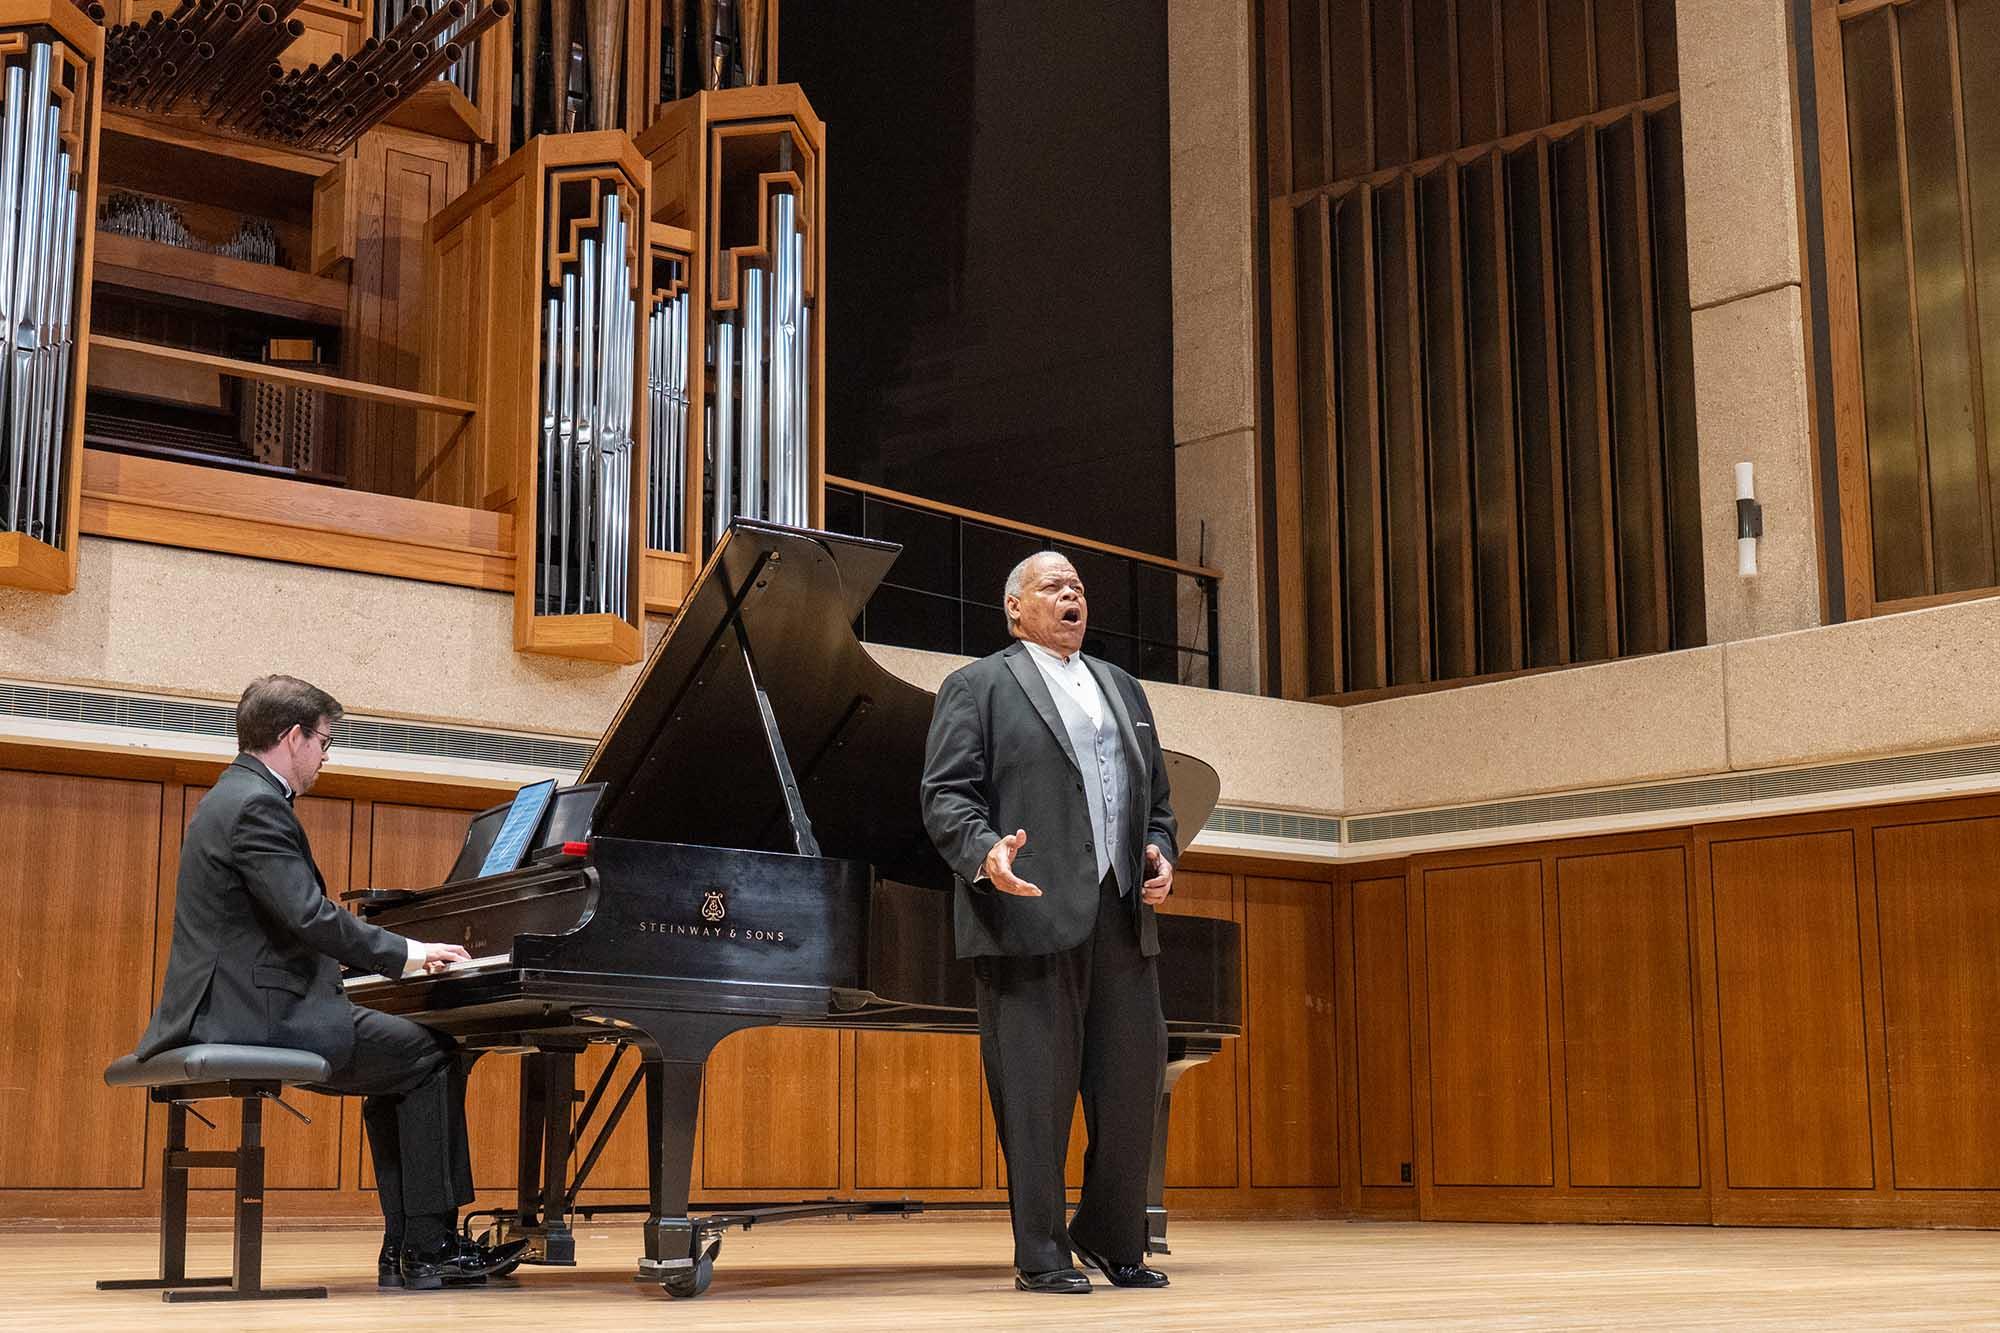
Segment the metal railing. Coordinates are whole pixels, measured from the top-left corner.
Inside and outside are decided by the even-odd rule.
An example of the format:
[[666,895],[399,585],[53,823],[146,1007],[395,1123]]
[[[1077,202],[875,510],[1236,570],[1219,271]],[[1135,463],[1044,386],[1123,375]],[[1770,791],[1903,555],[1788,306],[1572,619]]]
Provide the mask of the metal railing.
[[1221,572],[845,479],[826,477],[826,529],[899,542],[905,551],[857,619],[857,631],[864,641],[979,657],[1009,643],[1001,597],[1005,576],[1016,562],[1037,550],[1060,549],[1076,566],[1086,586],[1091,611],[1083,650],[1143,679],[1219,688],[1218,597]]

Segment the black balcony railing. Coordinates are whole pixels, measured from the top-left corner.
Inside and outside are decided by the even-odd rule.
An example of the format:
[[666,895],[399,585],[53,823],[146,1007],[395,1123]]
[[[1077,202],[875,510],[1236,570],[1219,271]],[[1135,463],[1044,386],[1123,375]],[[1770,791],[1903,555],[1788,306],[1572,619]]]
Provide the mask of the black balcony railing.
[[1218,688],[1218,572],[943,505],[858,482],[827,477],[825,525],[829,530],[898,542],[905,551],[858,617],[857,630],[864,641],[973,656],[985,655],[1009,643],[1001,598],[1006,575],[1016,563],[1038,549],[1061,549],[1084,579],[1090,610],[1084,650],[1143,679]]

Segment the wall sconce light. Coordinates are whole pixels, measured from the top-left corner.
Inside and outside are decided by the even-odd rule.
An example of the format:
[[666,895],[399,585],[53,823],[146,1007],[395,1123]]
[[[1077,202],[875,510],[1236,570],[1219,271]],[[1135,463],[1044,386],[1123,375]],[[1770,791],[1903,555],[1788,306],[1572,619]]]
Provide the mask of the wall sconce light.
[[1741,577],[1750,578],[1758,575],[1757,542],[1763,533],[1762,508],[1755,500],[1753,466],[1751,462],[1741,462],[1735,465],[1738,572]]

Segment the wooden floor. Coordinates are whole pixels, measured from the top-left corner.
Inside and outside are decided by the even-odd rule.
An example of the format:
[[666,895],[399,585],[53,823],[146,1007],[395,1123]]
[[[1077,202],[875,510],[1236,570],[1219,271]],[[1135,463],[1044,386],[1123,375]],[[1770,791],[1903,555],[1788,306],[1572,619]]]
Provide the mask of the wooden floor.
[[[983,1217],[798,1223],[728,1236],[708,1295],[682,1302],[632,1280],[633,1228],[588,1226],[581,1234],[579,1268],[534,1270],[475,1291],[414,1294],[376,1291],[372,1267],[377,1236],[357,1231],[283,1232],[270,1236],[267,1280],[327,1284],[328,1300],[230,1306],[164,1306],[154,1293],[96,1293],[95,1277],[147,1275],[153,1261],[151,1236],[127,1232],[0,1232],[0,1328],[357,1330],[506,1320],[513,1327],[630,1327],[655,1321],[678,1330],[1017,1328],[1059,1319],[1068,1327],[1210,1329],[1248,1320],[1261,1327],[1562,1328],[2000,1328],[2000,1233],[1337,1223],[1176,1223],[1175,1254],[1157,1261],[1175,1280],[1165,1292],[1127,1292],[1101,1286],[1086,1297],[1033,1296],[1012,1291],[1005,1222]],[[208,1232],[196,1239],[197,1260],[226,1260],[226,1237]]]

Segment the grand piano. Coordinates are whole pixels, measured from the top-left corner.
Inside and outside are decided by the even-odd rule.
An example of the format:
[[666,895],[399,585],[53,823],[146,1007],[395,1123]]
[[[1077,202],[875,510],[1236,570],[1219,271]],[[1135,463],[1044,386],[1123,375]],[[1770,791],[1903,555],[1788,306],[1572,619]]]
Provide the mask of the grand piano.
[[[690,1178],[704,1062],[716,1044],[739,1029],[774,1024],[922,1032],[977,1032],[970,967],[952,959],[950,874],[921,828],[918,789],[933,696],[884,671],[860,646],[851,625],[900,549],[893,544],[738,520],[720,543],[580,776],[551,799],[517,870],[480,876],[508,807],[476,816],[447,882],[433,888],[352,893],[365,917],[411,938],[464,945],[473,959],[441,975],[404,980],[349,977],[352,999],[453,1033],[472,1059],[499,1052],[523,1057],[517,1206],[491,1214],[495,1239],[528,1238],[528,1264],[574,1263],[572,1217],[622,1210],[646,1215],[639,1275],[678,1297],[706,1291],[726,1229],[802,1216],[921,1211],[920,1201],[820,1200],[690,1213]],[[1149,1249],[1166,1251],[1165,1157],[1173,1081],[1241,1031],[1238,927],[1226,920],[1162,914],[1160,977],[1170,1052],[1150,1178]],[[578,1196],[610,1135],[642,1086],[650,1168],[647,1205],[584,1205]],[[1201,827],[1218,794],[1213,769],[1184,755],[1168,755],[1183,838]],[[593,1042],[633,1048],[637,1060],[609,1063],[577,1111],[576,1056]],[[613,1072],[638,1065],[614,1094]]]

